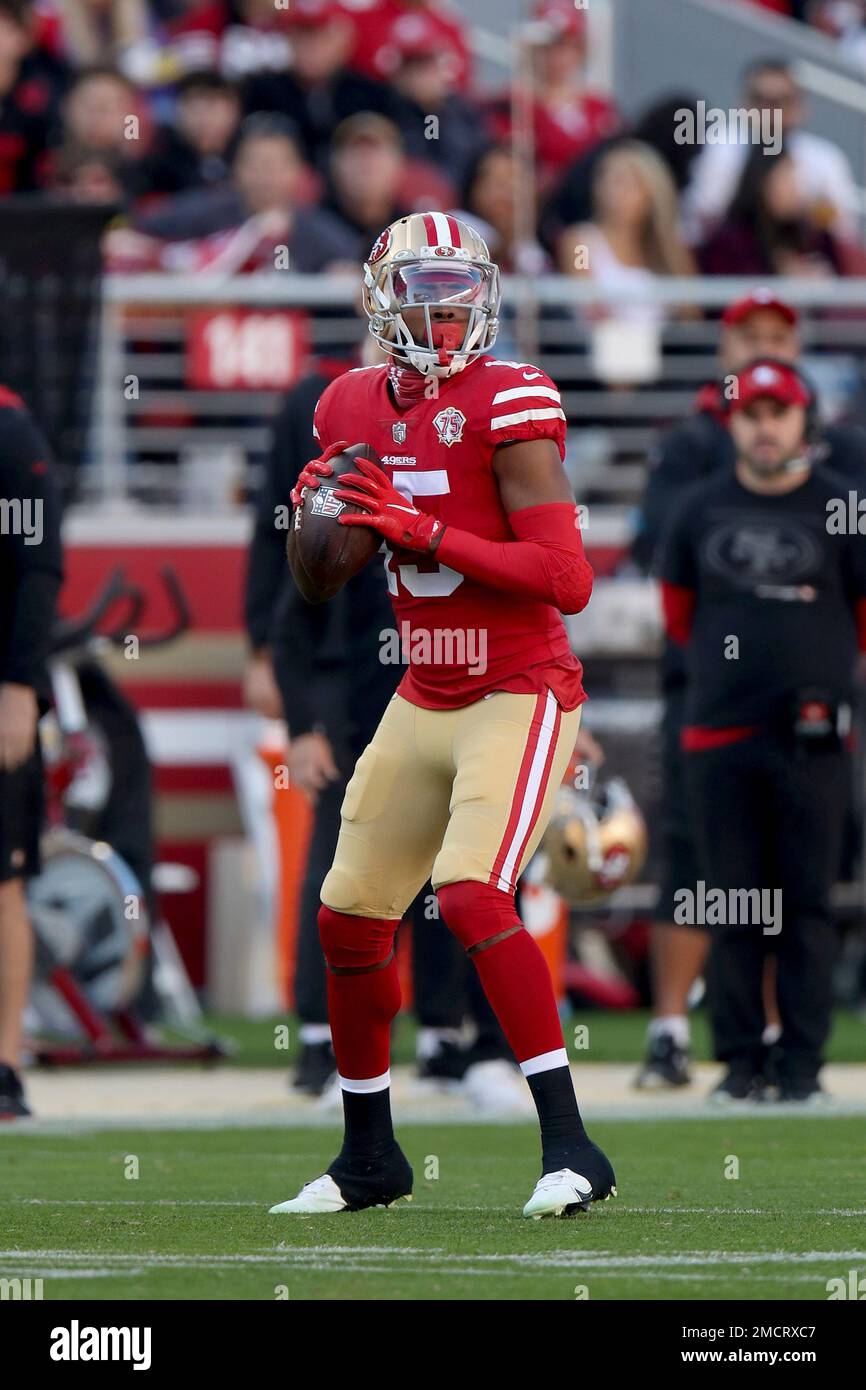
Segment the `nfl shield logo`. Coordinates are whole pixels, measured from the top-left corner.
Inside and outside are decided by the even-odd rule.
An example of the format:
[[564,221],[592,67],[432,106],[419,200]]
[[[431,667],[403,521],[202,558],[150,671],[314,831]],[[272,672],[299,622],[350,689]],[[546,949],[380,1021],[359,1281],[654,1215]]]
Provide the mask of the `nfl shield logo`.
[[335,496],[335,489],[321,484],[314,492],[311,507],[311,514],[333,518],[339,516],[345,505],[343,501]]
[[392,424],[392,439],[395,444],[402,444],[405,442],[407,435],[407,427],[405,422],[400,422]]
[[439,441],[449,447],[462,440],[463,429],[466,423],[466,418],[460,410],[454,407],[444,409],[434,418],[433,423],[437,431]]

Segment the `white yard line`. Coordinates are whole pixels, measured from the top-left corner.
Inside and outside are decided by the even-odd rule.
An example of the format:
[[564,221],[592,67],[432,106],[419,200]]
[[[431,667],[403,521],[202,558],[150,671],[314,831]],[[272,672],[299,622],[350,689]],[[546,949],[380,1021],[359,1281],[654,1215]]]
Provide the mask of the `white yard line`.
[[866,1260],[866,1250],[792,1252],[788,1251],[760,1252],[708,1251],[622,1255],[609,1251],[565,1251],[559,1252],[461,1255],[438,1249],[387,1247],[341,1247],[315,1246],[278,1248],[247,1253],[223,1254],[154,1254],[61,1250],[0,1251],[0,1268],[14,1268],[16,1272],[37,1262],[44,1267],[113,1269],[120,1271],[129,1268],[171,1269],[293,1265],[299,1267],[315,1264],[332,1269],[348,1258],[362,1268],[384,1257],[399,1269],[416,1262],[428,1270],[435,1267],[454,1272],[476,1267],[485,1269],[488,1274],[516,1265],[519,1272],[546,1270],[668,1270],[724,1266],[748,1267],[754,1265],[835,1265]]

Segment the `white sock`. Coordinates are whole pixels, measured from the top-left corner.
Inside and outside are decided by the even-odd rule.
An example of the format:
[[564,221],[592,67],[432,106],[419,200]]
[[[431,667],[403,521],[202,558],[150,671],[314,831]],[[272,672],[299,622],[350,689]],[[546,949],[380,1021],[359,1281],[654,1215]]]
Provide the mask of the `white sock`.
[[762,1041],[765,1046],[771,1046],[775,1044],[781,1036],[782,1030],[781,1024],[774,1023],[765,1025],[762,1036]]
[[662,1035],[668,1035],[672,1037],[677,1045],[684,1048],[689,1046],[690,1038],[690,1029],[688,1017],[684,1015],[671,1015],[652,1019],[649,1026],[649,1039],[653,1040]]
[[319,1024],[305,1023],[300,1026],[299,1039],[304,1045],[315,1045],[331,1041],[331,1032],[329,1024]]

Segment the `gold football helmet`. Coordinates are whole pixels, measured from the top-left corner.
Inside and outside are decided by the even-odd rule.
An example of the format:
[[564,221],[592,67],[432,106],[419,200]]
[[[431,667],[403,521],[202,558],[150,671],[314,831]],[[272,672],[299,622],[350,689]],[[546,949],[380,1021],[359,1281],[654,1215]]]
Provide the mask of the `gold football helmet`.
[[647,849],[647,833],[645,821],[625,781],[617,776],[591,791],[577,789],[566,783],[559,790],[551,819],[540,846],[547,859],[546,879],[572,907],[601,902],[619,888],[635,880],[645,861]]
[[[458,372],[492,345],[496,336],[501,296],[499,271],[483,239],[471,226],[446,213],[431,212],[406,215],[387,227],[376,240],[365,263],[363,300],[371,334],[383,350],[403,365],[410,364],[425,376],[448,377]],[[403,310],[423,307],[423,340],[418,342],[404,319]],[[441,313],[432,320],[431,310],[461,310],[452,322]]]

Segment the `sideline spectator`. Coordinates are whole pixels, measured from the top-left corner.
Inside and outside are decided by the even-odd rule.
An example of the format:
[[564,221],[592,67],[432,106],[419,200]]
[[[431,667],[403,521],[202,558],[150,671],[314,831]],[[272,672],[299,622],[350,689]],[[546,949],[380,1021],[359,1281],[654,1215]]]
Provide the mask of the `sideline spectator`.
[[[756,61],[745,70],[741,105],[746,108],[781,112],[781,134],[795,164],[798,184],[815,221],[834,233],[852,239],[856,229],[857,190],[849,163],[843,152],[831,141],[803,129],[808,113],[807,102],[784,59],[769,58]],[[699,243],[725,214],[739,183],[752,146],[748,144],[728,143],[705,146],[695,163],[693,176],[683,204],[690,242]]]

